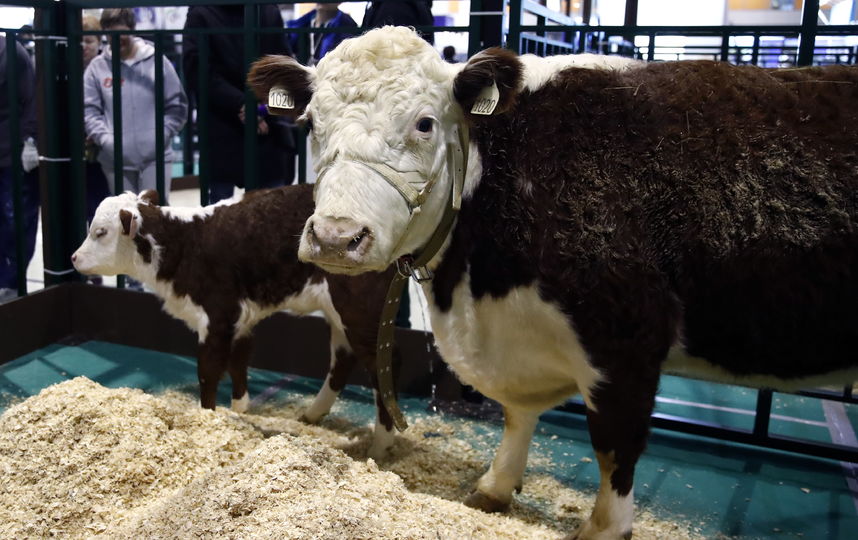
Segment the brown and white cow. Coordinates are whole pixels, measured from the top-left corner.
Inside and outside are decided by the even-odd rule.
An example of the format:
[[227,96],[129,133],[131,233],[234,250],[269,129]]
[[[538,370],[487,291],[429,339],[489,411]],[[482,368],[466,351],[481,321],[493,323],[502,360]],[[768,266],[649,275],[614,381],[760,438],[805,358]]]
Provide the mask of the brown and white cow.
[[[628,538],[632,531],[634,466],[644,449],[660,374],[669,356],[681,365],[707,368],[730,380],[791,388],[823,380],[851,380],[858,364],[858,134],[858,68],[834,67],[771,71],[712,62],[641,63],[608,57],[578,56],[538,58],[490,48],[461,65],[445,64],[431,47],[410,30],[387,27],[344,42],[314,68],[303,68],[288,58],[270,57],[257,62],[248,82],[262,98],[274,84],[293,94],[296,111],[310,125],[320,179],[315,195],[316,208],[303,233],[298,256],[332,272],[378,271],[424,247],[448,206],[457,204],[456,182],[463,180],[461,211],[439,254],[429,263],[435,279],[425,284],[438,349],[461,379],[505,406],[505,432],[495,459],[466,503],[489,511],[505,508],[522,479],[529,443],[540,413],[579,392],[587,405],[588,426],[603,478],[592,514],[572,536],[576,538]],[[451,152],[469,154],[465,178],[458,178]],[[496,107],[491,115],[473,114],[490,110],[492,85],[497,86]]]
[[[243,413],[248,407],[247,373],[253,326],[275,312],[283,309],[302,314],[321,310],[331,329],[331,367],[321,390],[301,418],[313,424],[328,413],[357,361],[366,366],[376,387],[375,346],[379,319],[392,272],[369,273],[355,278],[331,274],[297,259],[298,240],[305,222],[313,212],[312,186],[302,185],[256,191],[203,208],[157,206],[157,192],[147,191],[138,196],[130,192],[105,199],[98,207],[87,237],[71,259],[80,273],[112,275],[127,274],[143,282],[163,300],[165,311],[186,323],[199,336],[198,371],[202,407],[214,409],[219,379],[228,372],[232,381],[232,409]],[[393,421],[377,395],[377,419],[369,456],[379,460],[393,441]]]

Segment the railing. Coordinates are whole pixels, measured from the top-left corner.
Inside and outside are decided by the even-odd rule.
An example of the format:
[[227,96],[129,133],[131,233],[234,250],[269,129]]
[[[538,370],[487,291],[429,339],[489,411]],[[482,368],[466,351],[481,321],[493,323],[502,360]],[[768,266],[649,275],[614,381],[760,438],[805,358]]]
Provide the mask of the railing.
[[[362,28],[260,28],[258,5],[273,3],[265,0],[244,1],[244,26],[239,28],[115,31],[82,31],[81,16],[83,8],[176,6],[177,2],[169,0],[68,0],[61,2],[46,0],[8,0],[3,5],[19,5],[37,8],[33,33],[37,44],[36,49],[40,124],[39,151],[42,159],[39,171],[42,202],[45,285],[82,278],[70,268],[69,257],[86,235],[84,209],[85,203],[82,51],[77,45],[88,35],[107,36],[109,44],[116,51],[122,35],[142,36],[155,46],[156,140],[156,184],[163,201],[165,193],[164,150],[169,141],[164,140],[164,95],[163,62],[165,45],[180,36],[197,36],[199,43],[198,75],[206,75],[211,64],[210,41],[213,35],[235,34],[244,36],[244,67],[248,67],[257,57],[259,37],[271,33],[292,34],[361,33]],[[182,134],[185,174],[192,174],[197,161],[201,204],[207,205],[210,180],[212,176],[210,125],[212,105],[210,87],[200,83],[194,106],[196,113],[195,121],[187,123]],[[19,151],[12,151],[13,199],[16,234],[16,249],[18,293],[22,296],[27,293],[26,268],[28,262],[23,251],[22,171]],[[245,93],[244,167],[243,172],[246,189],[259,187],[256,128],[257,110],[255,97],[248,89]],[[122,85],[113,86],[114,163],[114,190],[121,193],[123,184]],[[416,28],[424,32],[460,32],[469,34],[469,56],[480,49],[481,17],[472,17],[467,26],[429,26]],[[297,181],[306,182],[308,166],[304,131],[293,126],[297,142]],[[14,60],[18,29],[0,28],[13,46],[7,49],[7,58]],[[12,108],[9,136],[11,141],[20,141],[17,108]],[[178,4],[188,6],[235,3],[224,0],[186,0]],[[111,66],[114,80],[120,80],[120,57],[114,53]],[[304,40],[299,40],[298,60],[305,62],[310,54]],[[15,81],[15,61],[9,61],[7,68],[8,81]],[[185,75],[180,62],[175,69],[184,83]],[[17,99],[16,86],[11,84],[8,97]],[[471,1],[472,10],[479,11],[482,1]],[[124,286],[121,277],[117,285]]]
[[[565,15],[552,12],[534,0],[504,0],[505,13],[503,33],[507,47],[521,53],[532,53],[542,56],[585,52],[631,56],[650,61],[706,58],[716,60],[779,67],[837,63],[855,63],[858,47],[820,43],[820,38],[837,38],[858,35],[858,27],[850,25],[819,26],[817,22],[818,0],[804,1],[802,25],[754,26],[647,26],[631,25],[611,26],[579,25]],[[761,40],[767,37],[781,38],[784,43],[779,46],[764,45]],[[675,41],[677,37],[699,43],[681,44],[663,42]],[[534,19],[537,24],[523,24],[524,19]],[[636,44],[638,38],[646,44]]]

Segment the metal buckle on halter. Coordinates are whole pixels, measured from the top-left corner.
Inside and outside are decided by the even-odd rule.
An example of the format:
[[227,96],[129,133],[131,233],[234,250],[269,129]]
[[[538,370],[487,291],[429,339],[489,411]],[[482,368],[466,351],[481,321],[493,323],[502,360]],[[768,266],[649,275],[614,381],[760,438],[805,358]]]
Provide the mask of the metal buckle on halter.
[[396,260],[397,273],[404,278],[413,278],[416,282],[420,283],[432,280],[434,276],[433,272],[425,265],[417,267],[413,267],[413,259],[409,256],[403,256]]

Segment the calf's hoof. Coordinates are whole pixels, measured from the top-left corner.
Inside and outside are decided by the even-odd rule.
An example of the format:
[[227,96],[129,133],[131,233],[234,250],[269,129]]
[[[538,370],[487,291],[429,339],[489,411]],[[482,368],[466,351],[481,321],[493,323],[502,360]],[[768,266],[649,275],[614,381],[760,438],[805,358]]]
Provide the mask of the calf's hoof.
[[469,507],[481,510],[488,513],[505,512],[511,506],[509,501],[505,502],[478,491],[474,491],[465,499],[464,504]]
[[231,404],[231,410],[237,413],[244,413],[248,410],[250,402],[249,396],[246,392],[242,397],[237,399],[233,397]]

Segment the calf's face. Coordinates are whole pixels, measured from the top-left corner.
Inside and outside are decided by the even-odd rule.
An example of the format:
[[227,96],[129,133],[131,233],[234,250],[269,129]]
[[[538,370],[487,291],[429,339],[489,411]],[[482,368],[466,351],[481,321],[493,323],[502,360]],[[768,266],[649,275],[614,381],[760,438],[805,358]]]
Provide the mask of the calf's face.
[[462,139],[471,106],[482,88],[496,82],[501,90],[500,112],[512,102],[520,77],[520,65],[512,53],[488,54],[463,66],[444,63],[436,51],[410,29],[388,26],[345,41],[314,68],[302,67],[289,57],[268,56],[253,65],[247,82],[261,100],[266,100],[271,87],[284,88],[293,98],[295,107],[290,113],[309,126],[317,177],[314,214],[307,220],[300,242],[299,258],[332,272],[354,274],[369,271],[382,271],[398,258],[421,250],[437,227],[450,200],[453,176],[463,164],[452,157],[463,150]]
[[132,272],[136,250],[133,240],[139,228],[140,217],[137,209],[138,204],[154,202],[153,192],[145,192],[139,196],[129,192],[104,199],[97,208],[85,240],[71,257],[74,268],[82,274],[95,275],[107,275],[128,274]]

